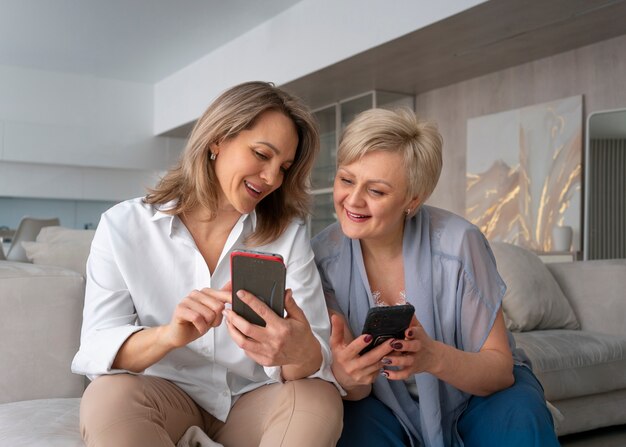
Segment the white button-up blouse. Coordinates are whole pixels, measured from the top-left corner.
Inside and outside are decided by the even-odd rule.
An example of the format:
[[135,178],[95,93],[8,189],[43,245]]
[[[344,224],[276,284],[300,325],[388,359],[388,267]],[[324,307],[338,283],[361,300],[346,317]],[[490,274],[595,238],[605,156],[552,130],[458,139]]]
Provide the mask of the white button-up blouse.
[[[110,368],[120,347],[131,334],[142,329],[169,323],[177,303],[193,290],[208,287],[219,289],[230,280],[229,252],[246,247],[243,239],[253,231],[257,216],[253,213],[241,217],[230,233],[213,274],[209,270],[190,233],[178,217],[166,214],[137,198],[118,204],[103,214],[95,235],[87,263],[87,279],[80,348],[72,363],[72,371],[93,378],[98,375],[128,372]],[[168,379],[184,390],[202,407],[220,420],[224,421],[237,397],[265,384],[281,381],[280,367],[263,367],[248,357],[232,340],[224,320],[220,326],[209,330],[205,335],[184,347],[173,350],[158,362],[146,369],[144,373]],[[331,357],[329,346],[330,325],[320,280],[304,223],[292,222],[277,241],[253,249],[282,254],[287,268],[286,287],[292,289],[295,300],[305,314],[322,348],[323,361],[320,369],[312,376],[336,383],[330,369]]]

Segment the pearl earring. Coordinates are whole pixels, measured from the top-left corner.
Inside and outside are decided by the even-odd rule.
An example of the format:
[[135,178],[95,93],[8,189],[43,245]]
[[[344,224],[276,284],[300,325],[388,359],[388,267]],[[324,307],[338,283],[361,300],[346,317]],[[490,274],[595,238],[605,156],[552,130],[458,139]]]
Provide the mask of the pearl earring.
[[217,156],[216,154],[212,152],[210,156],[210,160],[214,161],[214,159],[215,161]]
[[409,208],[407,208],[406,212],[405,212],[407,216],[411,213],[411,209]]

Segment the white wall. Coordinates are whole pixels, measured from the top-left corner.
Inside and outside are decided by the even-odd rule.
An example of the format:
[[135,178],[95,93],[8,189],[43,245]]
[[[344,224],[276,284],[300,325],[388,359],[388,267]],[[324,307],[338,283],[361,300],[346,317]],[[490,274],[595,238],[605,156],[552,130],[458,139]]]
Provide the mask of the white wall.
[[378,0],[303,0],[294,6],[155,85],[151,85],[56,72],[48,72],[0,65],[0,197],[31,199],[117,201],[144,194],[145,187],[153,184],[159,173],[171,166],[183,147],[185,140],[154,136],[196,119],[220,92],[237,83],[253,79],[270,80],[280,85],[484,2],[486,0],[395,0],[391,3]]
[[0,197],[11,197],[65,199],[119,201],[129,198],[145,195],[146,187],[154,186],[161,171],[130,169],[102,168],[36,163],[0,162]]
[[481,3],[486,0],[395,0],[391,2],[376,0],[303,0],[279,15],[244,34],[155,85],[155,104],[154,127],[156,135],[196,120],[216,96],[229,87],[248,80],[262,80],[271,81],[279,85],[293,80],[448,17]]
[[178,155],[183,144],[183,140],[153,136],[153,85],[143,84],[69,74],[0,66],[0,196],[108,200],[118,200],[143,194],[147,183],[151,186],[158,173],[166,169]]
[[[0,227],[4,226],[15,229],[23,216],[35,216],[41,218],[58,217],[61,226],[79,229],[96,227],[100,220],[101,214],[117,202],[111,201],[95,201],[77,200],[35,199],[16,198],[0,197]],[[9,247],[5,246],[5,254]]]

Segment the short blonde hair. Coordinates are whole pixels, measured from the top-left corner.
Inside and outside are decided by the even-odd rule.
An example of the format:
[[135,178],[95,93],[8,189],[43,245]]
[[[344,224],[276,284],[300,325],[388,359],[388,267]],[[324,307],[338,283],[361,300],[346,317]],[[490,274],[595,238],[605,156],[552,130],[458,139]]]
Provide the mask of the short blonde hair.
[[270,110],[279,111],[292,120],[298,135],[298,143],[294,162],[284,176],[282,185],[259,203],[256,208],[257,226],[249,241],[252,245],[261,245],[276,240],[294,218],[307,218],[310,209],[309,182],[314,160],[319,150],[319,132],[316,122],[308,108],[298,99],[270,83],[257,81],[240,84],[227,90],[215,100],[198,120],[177,165],[168,171],[155,188],[150,190],[144,201],[153,204],[162,204],[176,199],[177,205],[167,213],[178,215],[199,206],[211,211],[211,219],[216,218],[218,207],[218,182],[214,167],[210,160],[210,146],[235,137],[242,131],[252,128],[261,114]]
[[337,167],[354,162],[368,153],[376,151],[397,152],[403,155],[408,183],[407,197],[418,197],[420,205],[424,203],[432,193],[438,181],[442,168],[442,138],[434,123],[419,120],[414,113],[408,109],[387,110],[383,109],[370,109],[359,114],[346,128],[341,138],[337,154]]

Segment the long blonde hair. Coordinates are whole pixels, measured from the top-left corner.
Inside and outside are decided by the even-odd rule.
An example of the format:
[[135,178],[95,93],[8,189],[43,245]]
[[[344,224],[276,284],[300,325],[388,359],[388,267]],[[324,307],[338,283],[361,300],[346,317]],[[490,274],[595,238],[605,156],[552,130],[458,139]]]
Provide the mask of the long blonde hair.
[[319,147],[319,132],[316,122],[308,108],[298,99],[270,83],[256,81],[243,83],[227,90],[212,103],[196,123],[186,146],[177,165],[168,171],[155,188],[151,189],[143,201],[152,204],[163,204],[175,199],[176,205],[172,208],[164,211],[170,214],[178,215],[199,206],[209,210],[211,220],[217,216],[219,187],[214,165],[210,160],[210,146],[235,137],[242,131],[253,127],[258,117],[265,111],[274,110],[281,112],[293,121],[298,135],[298,143],[294,162],[285,175],[281,187],[262,200],[256,207],[257,219],[256,229],[247,242],[252,245],[262,245],[276,240],[284,231],[292,219],[308,217],[310,206],[309,187],[310,175]]

